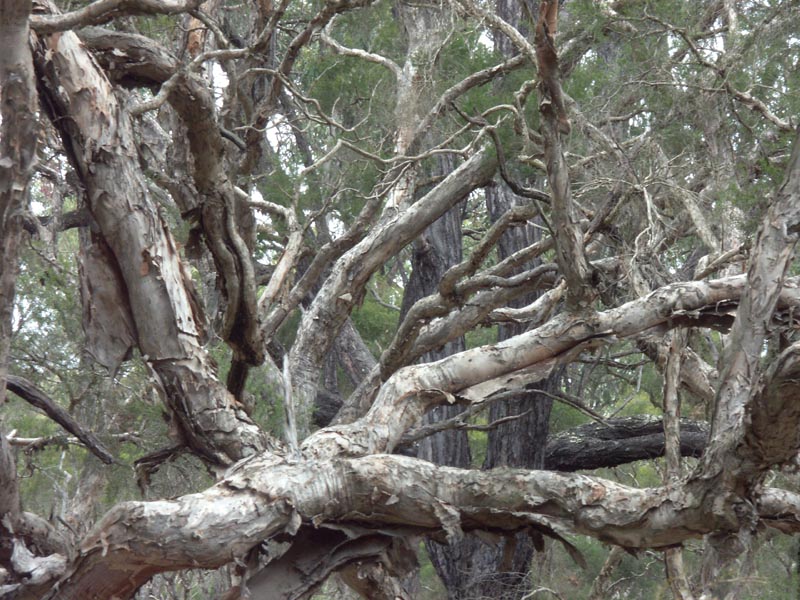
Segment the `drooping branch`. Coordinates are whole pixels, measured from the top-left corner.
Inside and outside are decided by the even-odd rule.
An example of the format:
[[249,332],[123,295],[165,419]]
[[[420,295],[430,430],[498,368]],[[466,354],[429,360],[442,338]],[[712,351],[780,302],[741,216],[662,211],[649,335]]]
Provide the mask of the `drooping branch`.
[[107,464],[115,463],[115,458],[93,434],[87,430],[65,410],[32,383],[24,378],[11,375],[7,375],[7,385],[9,390],[24,400],[42,411],[67,431],[74,435],[94,454],[102,461]]

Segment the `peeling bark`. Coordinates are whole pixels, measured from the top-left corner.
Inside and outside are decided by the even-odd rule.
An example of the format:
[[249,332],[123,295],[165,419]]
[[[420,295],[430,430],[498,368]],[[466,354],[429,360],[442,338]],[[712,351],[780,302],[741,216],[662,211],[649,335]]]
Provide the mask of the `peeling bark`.
[[198,312],[189,277],[181,263],[175,242],[153,203],[138,166],[129,116],[114,94],[109,83],[73,32],[67,32],[38,39],[34,53],[37,72],[56,126],[60,131],[69,155],[86,189],[89,208],[115,258],[125,284],[142,354],[159,378],[184,442],[211,465],[222,466],[267,447],[268,439],[219,383],[201,342],[203,321]]
[[190,73],[180,74],[178,60],[143,36],[106,31],[96,28],[82,30],[81,36],[92,48],[107,54],[104,59],[108,64],[111,77],[125,84],[160,85],[177,76],[167,99],[185,124],[192,159],[192,174],[199,197],[196,205],[187,214],[202,233],[216,265],[226,302],[220,335],[233,348],[236,360],[248,365],[260,365],[265,358],[264,342],[261,334],[257,304],[255,273],[251,256],[253,243],[252,234],[254,219],[251,208],[237,196],[227,173],[228,168],[222,134],[216,118],[213,98],[206,84]]
[[80,251],[78,256],[81,298],[83,313],[82,323],[86,339],[86,350],[96,362],[105,368],[113,377],[122,362],[130,358],[131,352],[136,343],[136,332],[130,307],[124,291],[124,283],[116,266],[116,262],[108,246],[101,237],[80,232]]
[[[189,567],[215,568],[247,553],[252,546],[273,536],[293,535],[302,523],[335,523],[338,529],[392,534],[433,533],[443,530],[455,540],[474,528],[501,532],[530,528],[549,536],[565,525],[575,531],[626,547],[664,547],[704,534],[720,525],[703,510],[698,499],[682,498],[669,488],[638,489],[583,475],[513,469],[478,471],[439,467],[425,461],[391,455],[376,455],[359,458],[307,459],[298,465],[266,454],[240,463],[218,484],[203,492],[169,500],[123,503],[108,513],[81,545],[80,555],[55,593],[62,600],[104,598],[112,591],[120,598],[131,598],[136,588],[156,572]],[[773,496],[777,505],[788,507]]]
[[535,34],[537,64],[542,97],[539,107],[542,118],[541,124],[547,175],[552,197],[552,220],[556,245],[556,254],[559,267],[567,282],[568,288],[568,303],[575,309],[587,309],[593,297],[590,267],[585,257],[583,236],[572,199],[569,170],[561,145],[561,135],[569,132],[570,128],[561,87],[558,60],[554,39],[559,7],[558,0],[542,0],[539,5],[539,17]]
[[800,449],[800,411],[788,398],[796,397],[797,389],[795,375],[799,364],[796,344],[789,348],[776,359],[763,376],[759,364],[763,343],[778,303],[784,279],[792,259],[800,228],[800,134],[798,134],[784,180],[759,230],[749,263],[747,275],[748,284],[740,302],[732,331],[728,354],[723,362],[727,366],[721,375],[711,435],[711,449],[706,455],[703,468],[706,477],[721,477],[732,494],[746,497],[769,467],[790,460]]
[[[654,269],[658,256],[620,273],[630,249],[672,253],[675,239],[690,232],[699,245],[729,247],[695,198],[715,188],[696,182],[671,191],[654,191],[690,179],[672,156],[646,138],[615,141],[633,117],[608,113],[599,125],[563,94],[556,41],[559,2],[541,1],[534,48],[516,24],[466,0],[457,4],[506,34],[523,56],[473,73],[444,91],[422,117],[423,67],[436,61],[446,31],[443,6],[398,5],[396,14],[406,29],[409,53],[403,68],[384,57],[320,36],[327,48],[387,67],[397,80],[396,131],[383,130],[376,155],[356,128],[336,144],[372,161],[383,175],[345,235],[325,242],[297,283],[293,279],[304,245],[332,205],[311,216],[306,207],[285,209],[267,200],[258,205],[287,223],[287,239],[273,242],[277,264],[261,282],[252,263],[252,201],[237,186],[260,169],[266,124],[291,103],[310,114],[287,117],[292,127],[334,128],[313,97],[300,99],[299,59],[336,14],[370,4],[370,0],[332,0],[279,24],[289,3],[258,0],[257,28],[247,46],[203,57],[199,32],[194,33],[196,58],[184,65],[143,36],[93,30],[85,33],[107,75],[70,29],[124,15],[174,15],[198,8],[197,0],[96,0],[67,15],[56,14],[49,0],[36,0],[31,37],[27,25],[30,2],[0,0],[0,70],[2,125],[0,140],[0,402],[4,399],[9,342],[17,255],[24,226],[36,231],[36,218],[18,218],[25,204],[35,146],[35,102],[29,47],[33,47],[42,107],[59,133],[91,217],[97,244],[83,260],[91,348],[112,371],[136,343],[154,379],[163,387],[177,439],[164,455],[189,449],[215,470],[221,481],[205,491],[171,499],[119,504],[74,548],[44,520],[21,510],[12,451],[0,438],[0,592],[27,598],[127,598],[156,572],[234,564],[243,582],[226,596],[305,598],[336,570],[367,597],[414,597],[400,580],[414,566],[405,541],[427,537],[476,557],[474,531],[504,548],[472,571],[523,572],[528,543],[572,531],[622,547],[664,549],[675,595],[691,597],[676,545],[707,535],[709,552],[702,587],[711,590],[720,565],[741,552],[759,526],[800,534],[800,495],[762,486],[769,469],[795,460],[800,447],[800,343],[791,337],[800,300],[798,281],[787,279],[800,231],[800,136],[752,250],[747,276],[665,284],[672,276],[689,277],[701,256],[695,251],[680,269]],[[504,227],[532,219],[532,207],[513,209],[455,268],[431,268],[422,299],[377,367],[348,320],[376,271],[412,243],[418,263],[439,258],[425,229],[453,222],[455,204],[491,180],[499,160],[477,145],[489,134],[502,152],[505,126],[526,153],[519,162],[548,174],[548,193],[514,188],[549,204],[554,239],[525,240],[485,269]],[[228,391],[220,382],[204,345],[203,317],[174,239],[152,198],[142,166],[132,116],[167,99],[186,123],[187,157],[176,180],[192,170],[194,187],[158,179],[205,234],[227,302],[221,334],[235,352]],[[635,344],[666,371],[664,424],[627,420],[585,426],[542,444],[550,396],[532,398],[560,367],[622,340]],[[304,436],[324,367],[341,360],[353,382],[364,379],[335,424],[309,436],[289,455],[255,424],[237,398],[250,364],[259,364],[288,314],[305,308],[285,369],[287,396],[296,398]],[[687,49],[660,48],[673,65],[704,70],[723,87],[702,91],[751,108],[757,127],[741,119],[737,147],[761,132],[793,129],[774,105],[735,89],[731,61],[769,25],[748,34],[738,27],[733,2],[722,1],[705,12],[702,36],[723,13],[719,64],[708,62],[693,32],[644,15]],[[460,468],[390,454],[427,413],[477,409],[491,401],[490,419],[504,418],[534,402],[534,411],[492,434],[486,470],[470,469],[463,428],[429,441],[425,455]],[[431,125],[469,90],[535,60],[538,66],[542,134],[533,133],[523,119],[533,84],[523,84],[510,104],[495,106],[470,124],[444,142]],[[604,467],[667,452],[669,472],[664,486],[640,489],[585,475],[537,470]],[[229,89],[230,99],[245,91],[240,120],[217,110],[211,88],[193,71],[233,55],[254,72]],[[424,150],[430,128],[437,153],[456,140],[472,138],[459,167],[414,204],[416,175],[436,154]],[[703,126],[711,161],[693,176],[738,184],[721,110]],[[676,327],[708,327],[726,332],[733,323],[721,375],[688,347],[682,357]],[[710,440],[703,426],[679,420],[678,386],[714,406]],[[638,36],[648,29],[604,2],[596,30]],[[499,323],[509,332],[508,340],[468,350],[456,342],[468,329]],[[642,211],[623,212],[641,198],[670,225],[638,246]],[[29,386],[16,386],[108,459],[89,434]],[[308,156],[298,186],[334,153],[314,161],[313,132],[296,145]],[[126,86],[161,89],[154,101],[129,107]],[[566,152],[567,106],[586,138]],[[659,174],[639,182],[645,162],[625,154],[652,151]],[[702,456],[691,474],[680,474],[679,455]],[[723,251],[696,274],[706,276],[732,257]],[[675,196],[688,211],[683,217],[661,211]],[[223,138],[245,153],[238,173]],[[629,102],[608,102],[609,110],[639,110],[635,94]],[[768,165],[784,166],[784,140],[778,154],[763,154]],[[241,131],[246,141],[220,127],[217,112]],[[553,248],[557,264],[530,265]],[[206,28],[217,27],[203,12],[191,12]],[[602,575],[607,576],[621,553],[615,548]],[[676,336],[670,353],[659,342],[665,334]],[[455,352],[442,358],[432,353],[448,343]],[[590,49],[594,32],[573,37]],[[632,292],[654,288],[653,292],[621,304]],[[445,436],[458,440],[452,452],[440,442]],[[501,400],[520,393],[524,399],[512,406]],[[777,6],[767,19],[784,16]],[[260,305],[255,290],[265,282]]]
[[[642,298],[638,298],[619,307],[596,313],[591,320],[570,314],[560,314],[540,327],[494,345],[471,349],[430,364],[405,367],[393,375],[382,387],[368,414],[353,424],[330,427],[312,435],[304,445],[316,455],[334,455],[341,452],[350,453],[384,452],[393,449],[402,435],[429,407],[429,403],[461,400],[481,401],[484,397],[468,393],[470,388],[494,379],[492,389],[497,390],[506,379],[511,379],[507,386],[523,386],[545,377],[559,360],[569,360],[572,352],[579,351],[589,345],[595,347],[638,334],[657,325],[676,324],[671,316],[676,312],[700,311],[721,301],[737,298],[742,294],[746,281],[742,275],[708,282],[684,282],[665,286]],[[515,381],[507,376],[517,371],[536,366],[542,367],[520,381]],[[790,288],[784,292],[783,302],[795,303],[794,293]],[[398,413],[398,404],[402,404],[402,412]]]

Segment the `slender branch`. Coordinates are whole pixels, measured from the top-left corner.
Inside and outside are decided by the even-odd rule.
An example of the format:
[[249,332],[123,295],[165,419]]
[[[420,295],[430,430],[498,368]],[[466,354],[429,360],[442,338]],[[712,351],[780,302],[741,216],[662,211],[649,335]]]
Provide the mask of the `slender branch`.
[[392,60],[377,54],[358,49],[346,47],[328,35],[327,31],[331,29],[332,21],[325,30],[319,34],[319,40],[331,47],[336,53],[346,56],[359,58],[385,67],[397,78],[401,77],[402,73],[402,69]]
[[117,462],[114,457],[96,437],[79,423],[64,409],[31,382],[24,378],[8,374],[7,386],[9,390],[24,400],[42,411],[66,430],[74,435],[85,446],[102,461],[107,464]]
[[535,36],[537,64],[541,82],[540,89],[541,97],[539,109],[542,116],[541,130],[544,141],[544,154],[552,200],[552,212],[551,217],[555,240],[557,261],[568,285],[567,304],[573,311],[588,308],[595,294],[590,285],[591,269],[584,253],[584,237],[577,219],[571,192],[569,169],[562,150],[561,135],[570,131],[560,80],[558,58],[554,43],[554,24],[557,20],[558,4],[556,0],[543,0],[540,4],[540,11]]
[[[684,329],[678,328],[670,333],[669,354],[665,371],[663,396],[664,400],[664,453],[666,461],[666,482],[669,486],[678,484],[682,477],[681,464],[680,398],[678,392],[681,376],[681,356],[686,343],[686,333]],[[677,547],[665,550],[665,563],[667,578],[676,600],[693,600],[693,596],[684,565],[682,548]]]

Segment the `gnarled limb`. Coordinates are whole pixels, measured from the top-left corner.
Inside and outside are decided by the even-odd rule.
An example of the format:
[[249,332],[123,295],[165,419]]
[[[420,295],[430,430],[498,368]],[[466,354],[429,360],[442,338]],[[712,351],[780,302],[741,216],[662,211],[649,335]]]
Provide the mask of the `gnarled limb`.
[[[368,414],[353,424],[331,427],[313,434],[304,445],[309,451],[321,456],[391,451],[405,431],[436,403],[457,401],[457,395],[481,402],[484,396],[468,391],[470,387],[491,382],[494,389],[502,387],[506,378],[520,370],[531,369],[530,376],[513,383],[522,386],[545,376],[557,361],[569,359],[570,354],[588,346],[597,346],[635,335],[657,325],[679,325],[672,318],[675,314],[701,310],[724,300],[738,299],[745,289],[745,276],[735,276],[708,282],[684,282],[665,286],[644,297],[629,302],[619,307],[596,313],[591,320],[572,314],[558,315],[542,326],[495,345],[471,349],[430,364],[405,367],[397,372],[383,385]],[[793,304],[797,302],[793,290],[788,288],[783,299]]]
[[197,205],[191,212],[203,234],[220,276],[226,304],[220,335],[234,349],[234,359],[248,365],[259,365],[265,358],[265,350],[258,317],[255,270],[252,259],[252,241],[247,233],[253,229],[252,209],[239,197],[229,177],[222,132],[217,120],[213,97],[206,83],[190,72],[179,73],[181,66],[176,58],[143,36],[88,27],[81,32],[81,38],[93,49],[101,52],[110,70],[110,77],[127,85],[160,85],[171,80],[172,84],[167,99],[184,122],[193,159],[193,178],[199,196]]
[[[441,531],[456,538],[473,528],[505,531],[532,528],[551,534],[554,527],[569,526],[572,530],[628,547],[658,547],[672,545],[711,530],[720,524],[701,509],[702,503],[674,488],[637,489],[585,475],[515,469],[479,471],[441,467],[416,459],[391,455],[376,455],[359,458],[307,459],[295,464],[266,454],[242,462],[219,483],[203,492],[165,501],[123,503],[110,511],[81,545],[80,555],[55,593],[59,599],[100,598],[113,591],[118,598],[127,598],[154,573],[188,567],[214,568],[246,553],[262,540],[294,534],[302,524],[332,524],[347,531],[348,524],[363,532],[369,530],[390,535]],[[777,496],[771,496],[771,513],[794,510]]]

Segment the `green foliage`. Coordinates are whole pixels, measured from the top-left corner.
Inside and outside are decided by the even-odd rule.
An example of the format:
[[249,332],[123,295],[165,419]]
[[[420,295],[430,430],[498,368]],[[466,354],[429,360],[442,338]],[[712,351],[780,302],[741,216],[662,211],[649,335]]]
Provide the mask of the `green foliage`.
[[354,324],[374,356],[380,356],[381,352],[389,345],[394,336],[398,320],[398,312],[378,303],[371,294],[367,294],[361,306],[354,310],[351,316]]
[[[473,468],[480,468],[484,465],[487,453],[488,441],[488,432],[480,430],[472,430],[468,432],[468,440],[472,465]],[[487,421],[486,416],[475,420],[476,424],[481,424],[485,425]]]
[[559,402],[554,402],[551,410],[549,431],[551,435],[573,428],[591,421],[588,416],[572,407]]

